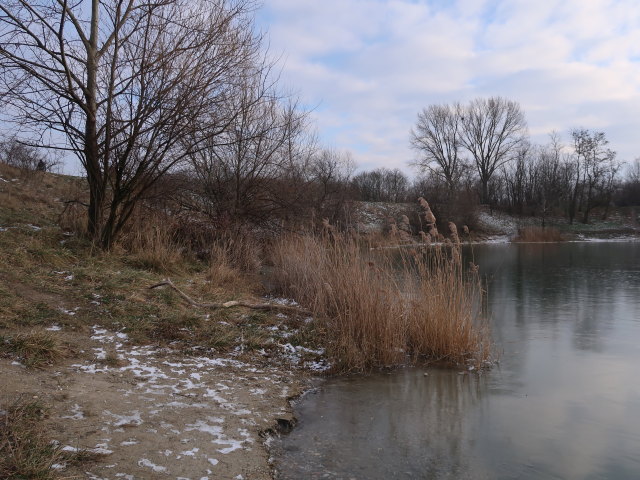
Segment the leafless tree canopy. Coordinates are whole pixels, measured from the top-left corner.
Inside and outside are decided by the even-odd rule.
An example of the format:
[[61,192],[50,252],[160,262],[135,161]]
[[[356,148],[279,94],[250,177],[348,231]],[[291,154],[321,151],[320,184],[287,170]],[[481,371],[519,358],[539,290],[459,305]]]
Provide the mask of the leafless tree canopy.
[[0,139],[0,161],[7,164],[18,168],[26,172],[41,171],[50,171],[59,164],[58,160],[46,154],[40,149],[21,143],[14,138]]
[[415,128],[411,133],[411,143],[421,156],[415,163],[419,166],[427,169],[439,176],[445,181],[450,189],[454,189],[464,174],[466,162],[462,159],[462,152],[467,152],[477,171],[481,189],[481,202],[488,203],[490,181],[498,169],[513,158],[514,154],[527,140],[526,123],[524,115],[518,103],[499,97],[475,99],[463,107],[459,104],[449,105],[433,105],[426,108],[418,115],[418,121]]
[[[236,113],[228,110],[230,99],[246,75],[248,66],[257,62],[261,39],[255,36],[250,15],[254,6],[251,0],[154,0],[146,2],[131,0],[10,0],[0,3],[0,79],[6,111],[13,120],[20,123],[25,136],[42,144],[72,151],[79,158],[86,172],[90,193],[88,233],[105,248],[109,248],[131,214],[135,205],[156,180],[236,120]],[[49,132],[57,132],[62,140],[57,143],[50,140]]]
[[465,165],[461,153],[462,145],[461,141],[463,116],[461,104],[452,105],[431,105],[418,114],[418,120],[416,126],[411,132],[411,145],[419,153],[419,158],[414,164],[433,173],[445,181],[450,191],[454,190],[458,185],[463,174]]
[[486,99],[475,99],[465,108],[462,121],[463,125],[462,144],[470,153],[475,163],[481,185],[481,200],[484,204],[489,201],[488,188],[489,181],[498,168],[511,159],[511,155],[526,141],[526,121],[523,113],[518,103],[499,97],[493,97]]

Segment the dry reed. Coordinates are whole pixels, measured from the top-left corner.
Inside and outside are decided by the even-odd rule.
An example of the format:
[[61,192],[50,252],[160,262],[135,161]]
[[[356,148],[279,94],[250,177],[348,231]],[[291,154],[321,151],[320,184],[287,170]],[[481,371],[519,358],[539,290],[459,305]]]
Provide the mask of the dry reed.
[[397,250],[372,251],[361,246],[357,239],[336,235],[326,238],[301,235],[282,238],[274,247],[273,258],[275,269],[274,275],[277,286],[283,294],[289,295],[314,312],[318,321],[323,322],[327,351],[337,371],[356,371],[415,362],[425,359],[440,359],[455,363],[482,363],[489,355],[489,332],[479,319],[479,304],[481,293],[477,277],[463,271],[459,246],[446,247],[438,246],[410,253]]

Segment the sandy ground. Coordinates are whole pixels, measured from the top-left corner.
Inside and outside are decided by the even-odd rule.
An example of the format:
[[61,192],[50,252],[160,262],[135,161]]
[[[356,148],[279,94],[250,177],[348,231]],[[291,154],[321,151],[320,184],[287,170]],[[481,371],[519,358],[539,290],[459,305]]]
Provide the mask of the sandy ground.
[[293,420],[288,400],[303,390],[303,376],[290,368],[276,367],[257,360],[240,360],[244,357],[209,358],[195,352],[186,356],[166,349],[129,345],[126,334],[108,331],[96,325],[78,358],[44,370],[27,370],[19,362],[0,358],[2,396],[14,397],[18,394],[42,399],[50,407],[51,436],[65,449],[85,448],[101,454],[100,461],[77,467],[56,465],[62,478],[126,480],[146,478],[267,480],[273,478],[265,440],[270,436],[264,433],[288,425]]

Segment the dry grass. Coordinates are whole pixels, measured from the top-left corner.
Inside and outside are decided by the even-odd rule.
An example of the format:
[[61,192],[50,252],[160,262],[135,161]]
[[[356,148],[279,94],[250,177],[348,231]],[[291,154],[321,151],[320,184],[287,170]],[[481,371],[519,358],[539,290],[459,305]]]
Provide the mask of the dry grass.
[[181,269],[184,262],[185,245],[181,239],[176,235],[177,223],[167,216],[157,212],[146,212],[146,214],[138,213],[131,222],[130,228],[117,243],[126,251],[129,261],[138,267],[160,272],[173,272]]
[[363,370],[412,362],[422,359],[442,359],[458,363],[472,362],[481,364],[489,355],[489,334],[479,321],[479,304],[481,292],[477,278],[470,278],[462,269],[459,246],[436,247],[411,254],[390,250],[372,252],[361,247],[356,240],[338,236],[326,239],[309,236],[288,236],[274,246],[275,281],[279,289],[312,310],[325,325],[321,330],[326,336],[327,350],[338,371]]
[[51,443],[42,422],[46,415],[46,410],[39,402],[25,401],[20,399],[0,411],[0,479],[23,479],[46,480],[58,478],[52,466],[62,458],[62,453],[58,447]]
[[27,368],[41,368],[47,365],[53,364],[66,356],[66,351],[57,338],[49,332],[43,331],[34,331],[24,334],[18,334],[4,338],[0,335],[0,352],[4,352],[18,357]]
[[56,464],[80,465],[98,460],[102,455],[87,449],[78,449],[71,452],[65,451],[48,436],[50,432],[45,422],[48,416],[46,407],[39,401],[19,397],[13,401],[0,406],[0,478],[10,480],[54,480],[70,477],[62,477],[54,468]]
[[518,230],[518,234],[514,240],[516,242],[560,242],[566,240],[560,231],[551,227],[540,227],[532,226],[530,227],[523,227]]
[[220,235],[211,245],[208,259],[209,267],[207,273],[207,278],[212,292],[220,293],[224,291],[231,294],[246,293],[247,286],[254,286],[254,282],[247,281],[258,273],[261,266],[262,253],[258,241],[249,234],[239,232],[235,234]]

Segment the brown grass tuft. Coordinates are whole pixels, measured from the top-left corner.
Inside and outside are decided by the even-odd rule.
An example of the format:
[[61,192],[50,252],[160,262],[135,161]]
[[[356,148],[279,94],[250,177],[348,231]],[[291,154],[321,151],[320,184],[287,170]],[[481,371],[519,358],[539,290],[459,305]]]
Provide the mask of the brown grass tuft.
[[530,227],[524,227],[519,229],[517,235],[514,240],[516,242],[560,242],[566,240],[560,231],[554,228],[548,227],[539,227],[534,226]]
[[46,414],[45,408],[38,402],[19,399],[5,409],[0,411],[0,478],[7,479],[29,479],[48,480],[57,478],[52,466],[61,459],[62,453],[58,447],[51,443],[42,424]]
[[175,234],[177,227],[174,221],[165,215],[158,213],[148,212],[144,214],[139,213],[131,223],[130,228],[117,243],[127,251],[132,262],[139,267],[158,272],[165,272],[179,270],[184,262],[184,244]]
[[34,331],[24,334],[19,334],[4,338],[0,337],[0,350],[16,356],[21,359],[25,366],[29,368],[41,368],[47,365],[53,364],[66,356],[66,351],[55,336],[49,332],[39,331]]
[[341,236],[325,239],[305,235],[285,237],[275,245],[273,255],[275,268],[274,277],[279,290],[314,311],[317,319],[325,324],[320,330],[325,332],[328,352],[337,371],[364,370],[419,361],[424,358],[447,360],[454,363],[483,362],[488,356],[489,338],[487,330],[479,322],[481,290],[476,277],[470,279],[462,270],[459,249],[438,247],[411,253],[390,249],[374,252],[359,246],[358,241]]

